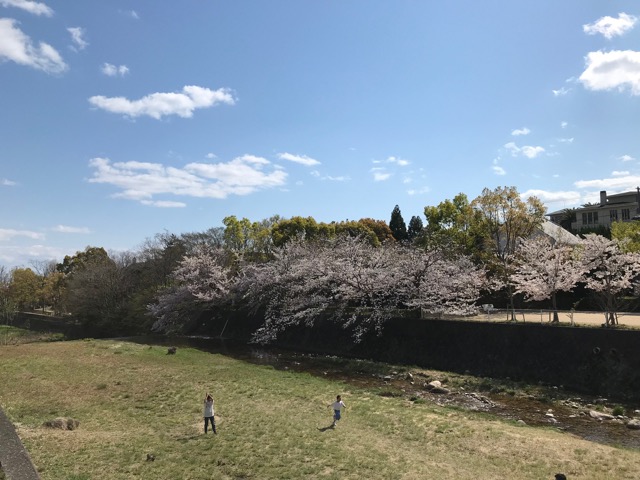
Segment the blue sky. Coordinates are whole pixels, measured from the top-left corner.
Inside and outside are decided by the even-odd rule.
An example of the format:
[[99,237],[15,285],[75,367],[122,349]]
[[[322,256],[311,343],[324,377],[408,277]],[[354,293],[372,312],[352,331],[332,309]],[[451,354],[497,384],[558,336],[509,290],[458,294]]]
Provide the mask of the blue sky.
[[152,235],[166,231],[178,234],[220,226],[227,215],[259,220],[273,216],[311,216],[320,221],[372,218],[388,221],[396,203],[406,219],[463,191],[472,200],[486,187],[515,186],[524,195],[536,194],[551,211],[597,200],[599,191],[620,192],[640,187],[640,3],[633,1],[586,2],[582,0],[550,1],[353,0],[195,1],[58,1],[0,0],[0,266],[28,266],[35,260],[61,259],[89,245],[114,250],[133,250]]

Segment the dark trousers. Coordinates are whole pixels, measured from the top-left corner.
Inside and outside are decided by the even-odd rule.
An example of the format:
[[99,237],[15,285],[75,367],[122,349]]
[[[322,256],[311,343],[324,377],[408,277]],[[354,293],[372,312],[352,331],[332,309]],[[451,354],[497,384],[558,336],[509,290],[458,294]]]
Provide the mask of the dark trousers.
[[215,433],[213,434],[217,433],[215,424],[214,417],[204,417],[204,432],[207,433],[208,429],[208,424],[210,421],[212,429],[212,431]]

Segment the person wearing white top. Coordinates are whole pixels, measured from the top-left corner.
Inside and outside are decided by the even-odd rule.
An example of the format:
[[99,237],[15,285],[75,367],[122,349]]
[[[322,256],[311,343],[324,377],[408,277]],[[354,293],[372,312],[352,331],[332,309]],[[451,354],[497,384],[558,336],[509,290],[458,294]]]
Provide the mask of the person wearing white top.
[[337,394],[336,401],[328,405],[333,409],[334,414],[333,417],[333,422],[331,426],[334,427],[336,426],[336,422],[341,419],[341,413],[343,409],[346,409],[346,406],[342,400],[340,395],[338,395]]
[[208,428],[208,423],[211,423],[212,430],[214,434],[217,434],[214,418],[214,401],[211,395],[207,392],[204,402],[204,431],[206,435]]

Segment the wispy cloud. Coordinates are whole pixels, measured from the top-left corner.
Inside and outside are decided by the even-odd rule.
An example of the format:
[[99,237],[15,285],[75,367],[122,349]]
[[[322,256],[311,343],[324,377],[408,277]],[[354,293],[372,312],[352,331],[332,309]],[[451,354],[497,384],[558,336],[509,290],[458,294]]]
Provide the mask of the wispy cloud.
[[121,65],[117,66],[109,63],[104,63],[101,67],[101,72],[106,75],[111,77],[120,76],[124,76],[129,73],[129,68],[125,65]]
[[136,10],[121,10],[118,12],[126,16],[134,19],[137,20],[140,18]]
[[562,87],[559,89],[552,89],[552,92],[555,97],[563,96],[568,94],[571,90],[570,88]]
[[634,27],[638,19],[637,17],[624,13],[620,13],[617,18],[609,16],[605,16],[590,24],[583,25],[583,30],[586,34],[591,35],[601,34],[608,39],[622,35]]
[[525,127],[521,129],[514,129],[511,133],[512,136],[518,136],[527,135],[532,132],[530,130],[530,129],[526,127]]
[[24,237],[36,240],[43,239],[44,235],[41,233],[33,231],[25,230],[6,229],[0,228],[0,241],[5,241],[10,240],[16,237]]
[[144,205],[152,206],[160,208],[182,208],[187,206],[187,204],[182,202],[170,201],[156,201],[142,200],[140,203]]
[[392,175],[392,174],[388,172],[384,169],[379,167],[375,167],[371,169],[371,173],[373,174],[373,178],[375,182],[388,180]]
[[558,138],[557,142],[558,141],[560,143],[568,143],[570,144],[574,142],[574,137],[570,137],[572,138]]
[[630,175],[630,172],[628,171],[612,171],[611,175],[614,176],[626,176]]
[[558,203],[574,205],[580,203],[582,197],[580,193],[575,191],[548,191],[535,189],[531,189],[522,193],[521,196],[524,199],[534,196],[541,200],[543,203],[548,204]]
[[3,178],[1,179],[0,180],[0,185],[7,186],[16,186],[17,184],[17,182],[7,179]]
[[568,125],[568,122],[564,121],[562,121],[560,125],[562,129],[566,129]]
[[59,233],[80,234],[87,234],[91,233],[90,229],[86,227],[75,227],[63,225],[58,225],[54,227],[53,226],[52,231]]
[[44,3],[28,0],[0,0],[0,6],[7,7],[15,7],[39,16],[42,15],[50,17],[54,14],[53,10]]
[[499,158],[497,158],[493,160],[493,162],[492,169],[495,175],[497,175],[501,176],[506,175],[506,171],[503,167],[499,166]]
[[220,104],[234,105],[235,99],[230,90],[225,88],[214,90],[197,86],[185,86],[180,93],[154,93],[137,100],[132,100],[122,97],[116,97],[94,96],[89,98],[89,102],[96,107],[112,113],[122,114],[128,117],[150,116],[155,119],[160,119],[164,116],[175,115],[185,118],[191,118],[195,109],[208,108]]
[[183,203],[156,199],[160,195],[170,195],[187,197],[224,199],[231,195],[247,195],[259,190],[282,186],[286,183],[287,173],[264,158],[251,155],[244,155],[227,162],[205,163],[190,163],[181,168],[167,167],[159,163],[136,162],[112,162],[105,158],[93,158],[88,165],[95,171],[88,182],[93,183],[109,184],[121,190],[112,197],[144,202],[144,204],[163,207],[181,207]]
[[321,165],[321,162],[313,158],[309,157],[305,155],[297,155],[288,153],[284,152],[286,153],[281,153],[277,154],[277,157],[282,160],[285,160],[300,164],[307,166]]
[[619,157],[618,158],[618,159],[624,162],[632,161],[636,159],[635,158],[629,155],[626,155],[626,154]]
[[66,29],[70,33],[73,43],[72,49],[75,51],[83,50],[90,44],[84,39],[85,31],[82,27],[71,27]]
[[33,44],[32,40],[18,28],[16,20],[5,18],[0,18],[0,57],[0,61],[5,60],[13,61],[18,64],[31,67],[45,72],[51,74],[56,74],[61,73],[67,70],[67,66],[58,52],[50,45],[41,41],[37,46]]
[[521,155],[531,159],[538,157],[541,154],[545,152],[544,148],[540,146],[528,146],[528,145],[520,147],[513,142],[509,142],[503,146],[510,152],[513,157]]
[[390,156],[383,160],[373,160],[374,165],[375,164],[395,164],[399,166],[406,166],[411,164],[408,160],[398,157],[394,156]]
[[428,187],[423,187],[419,189],[411,189],[407,190],[407,194],[411,196],[420,195],[428,193],[430,190],[430,188]]
[[622,51],[618,50],[604,52],[604,51],[589,52],[586,58],[586,70],[580,75],[579,80],[586,89],[595,91],[617,89],[620,91],[629,90],[632,95],[640,95],[640,52],[629,50]]

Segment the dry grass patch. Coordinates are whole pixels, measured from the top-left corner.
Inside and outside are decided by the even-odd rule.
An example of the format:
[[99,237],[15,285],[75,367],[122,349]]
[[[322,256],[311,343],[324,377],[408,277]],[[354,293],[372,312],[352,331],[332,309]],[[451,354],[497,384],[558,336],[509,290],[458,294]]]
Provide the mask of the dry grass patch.
[[[479,479],[516,478],[520,480],[552,479],[555,472],[563,472],[571,479],[640,479],[640,452],[593,444],[554,430],[519,426],[483,415],[441,407],[428,403],[413,403],[402,397],[383,397],[376,392],[305,374],[254,365],[219,355],[181,347],[175,355],[166,355],[166,347],[152,347],[125,342],[104,340],[22,345],[0,349],[0,402],[25,443],[43,479],[93,478],[216,479],[379,479]],[[205,391],[212,391],[216,402],[218,435],[203,435],[202,400]],[[327,404],[340,392],[349,408],[336,429],[325,429],[332,420]],[[51,430],[41,427],[45,420],[57,417],[78,418],[81,427],[74,431]],[[156,460],[147,461],[148,453]]]

